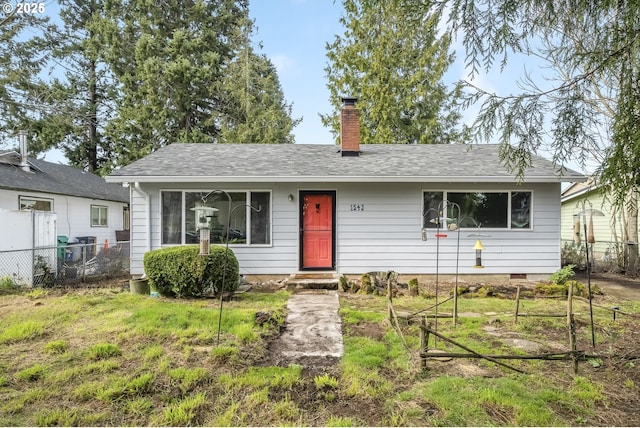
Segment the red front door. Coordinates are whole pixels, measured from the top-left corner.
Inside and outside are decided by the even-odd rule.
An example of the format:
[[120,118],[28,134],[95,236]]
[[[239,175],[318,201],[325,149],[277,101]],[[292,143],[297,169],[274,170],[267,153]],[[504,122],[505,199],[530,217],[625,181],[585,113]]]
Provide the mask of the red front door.
[[334,269],[334,234],[333,230],[335,193],[317,193],[319,192],[307,193],[301,192],[301,251],[302,269]]

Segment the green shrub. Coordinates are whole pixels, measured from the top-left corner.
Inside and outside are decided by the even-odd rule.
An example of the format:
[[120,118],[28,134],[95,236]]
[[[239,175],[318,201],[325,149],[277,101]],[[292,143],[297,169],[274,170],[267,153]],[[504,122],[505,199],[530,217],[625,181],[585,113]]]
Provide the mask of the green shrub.
[[[193,245],[156,249],[144,254],[144,268],[152,287],[162,295],[166,297],[198,297],[209,294],[214,291],[218,292],[222,283],[223,273],[225,262],[225,248],[212,245],[210,249],[210,255],[204,256],[199,255],[199,246]],[[228,249],[225,283],[223,287],[223,291],[234,291],[238,288],[239,276],[239,269],[238,262],[232,250]]]
[[565,266],[553,273],[550,277],[550,281],[555,284],[563,285],[576,274],[574,271],[575,265],[570,264]]

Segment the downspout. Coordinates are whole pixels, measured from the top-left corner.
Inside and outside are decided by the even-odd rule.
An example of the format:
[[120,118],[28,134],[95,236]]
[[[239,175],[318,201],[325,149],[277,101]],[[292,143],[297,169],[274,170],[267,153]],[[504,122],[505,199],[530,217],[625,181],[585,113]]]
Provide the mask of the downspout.
[[141,189],[139,182],[135,182],[134,186],[137,191],[142,194],[145,200],[147,219],[146,229],[147,237],[147,251],[151,251],[151,209],[150,196],[148,193]]

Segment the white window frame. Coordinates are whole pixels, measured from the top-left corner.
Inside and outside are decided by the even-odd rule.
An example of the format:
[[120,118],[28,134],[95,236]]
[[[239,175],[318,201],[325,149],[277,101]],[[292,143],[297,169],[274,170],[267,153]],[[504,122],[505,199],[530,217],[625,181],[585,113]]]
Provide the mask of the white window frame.
[[[534,217],[534,191],[529,189],[510,190],[504,189],[490,189],[481,190],[475,189],[471,190],[467,189],[451,189],[447,190],[431,188],[421,190],[421,209],[424,210],[424,194],[428,192],[433,193],[443,193],[443,202],[448,201],[448,193],[508,193],[507,210],[507,227],[472,227],[466,226],[460,228],[475,230],[479,229],[501,231],[522,231],[524,232],[533,231]],[[529,228],[520,228],[512,227],[512,197],[513,193],[530,193],[530,211]],[[448,226],[445,219],[444,224],[441,224],[440,228],[445,230]],[[424,222],[424,214],[421,217],[421,224],[423,228],[425,227]],[[443,217],[447,217],[444,213]]]
[[[109,210],[108,206],[104,205],[90,204],[90,227],[108,227]],[[98,209],[98,224],[94,224],[94,218],[93,213],[94,209]],[[105,214],[104,219],[104,224],[100,224],[102,219],[102,211],[103,209]]]
[[[167,188],[159,190],[158,196],[160,216],[160,246],[167,247],[186,244],[186,220],[185,216],[186,202],[186,193],[201,193],[206,194],[212,190],[206,189],[174,189]],[[164,226],[162,220],[163,217],[162,198],[162,192],[174,192],[181,193],[181,232],[180,243],[174,244],[170,244],[162,243],[162,232]],[[251,193],[268,193],[269,197],[269,243],[265,244],[251,244],[251,217],[253,210],[248,206],[245,207],[246,231],[246,243],[229,243],[230,247],[273,247],[273,193],[272,189],[223,189],[228,193],[245,193],[245,200],[248,204],[251,200]],[[224,200],[224,195],[221,200]]]
[[19,210],[23,211],[32,210],[29,208],[23,208],[22,206],[24,201],[44,202],[48,202],[50,205],[50,210],[44,212],[53,212],[54,210],[54,200],[50,198],[35,197],[31,196],[23,195],[19,195],[18,208]]

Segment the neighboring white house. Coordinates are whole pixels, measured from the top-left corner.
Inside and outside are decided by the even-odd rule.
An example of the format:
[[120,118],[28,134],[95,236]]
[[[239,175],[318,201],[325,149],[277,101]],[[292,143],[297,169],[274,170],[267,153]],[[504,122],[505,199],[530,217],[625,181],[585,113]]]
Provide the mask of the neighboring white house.
[[[71,167],[26,157],[12,151],[0,153],[0,210],[30,210],[56,213],[56,235],[68,237],[70,242],[86,240],[94,240],[100,248],[107,239],[109,243],[116,243],[116,231],[125,231],[129,229],[129,190],[119,185],[107,183],[103,178]],[[33,243],[29,243],[22,239],[15,239],[22,231],[4,229],[0,234],[0,250],[15,250],[33,247]],[[33,232],[24,231],[25,236]],[[126,237],[126,232],[118,235]]]
[[[558,167],[543,158],[534,156],[521,184],[499,161],[499,147],[495,145],[359,145],[358,115],[352,100],[347,100],[342,115],[342,145],[172,144],[105,177],[109,182],[129,182],[132,191],[131,258],[131,275],[143,275],[143,254],[151,249],[198,242],[198,221],[209,225],[211,243],[222,242],[229,224],[230,245],[239,260],[241,275],[286,275],[299,272],[331,272],[349,274],[391,270],[404,274],[454,274],[487,274],[526,277],[547,276],[560,268],[560,194],[562,181],[583,181],[586,177],[569,169],[558,175]],[[456,219],[436,225],[437,211],[444,201],[455,202],[460,208],[460,215],[454,205],[442,216]],[[217,211],[201,217],[194,208],[201,205],[215,207]],[[481,269],[476,268],[475,243],[482,241]]]

